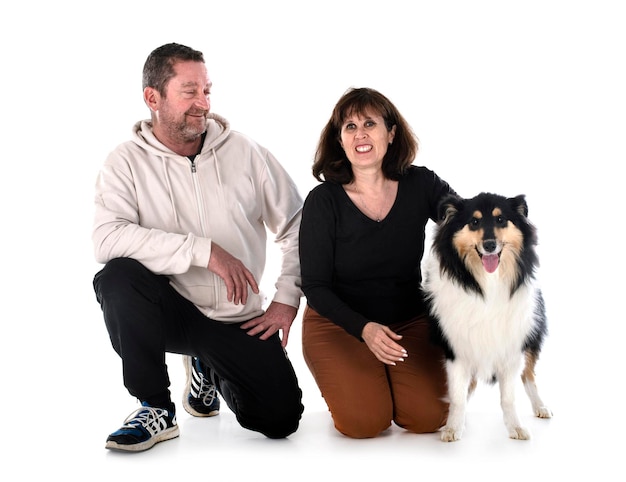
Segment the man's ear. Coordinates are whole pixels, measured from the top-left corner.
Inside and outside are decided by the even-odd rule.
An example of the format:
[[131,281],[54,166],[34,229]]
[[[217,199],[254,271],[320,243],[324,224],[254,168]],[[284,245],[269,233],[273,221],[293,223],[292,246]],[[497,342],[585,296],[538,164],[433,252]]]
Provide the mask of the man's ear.
[[160,99],[160,95],[157,90],[152,87],[146,87],[143,94],[145,103],[151,111],[155,112],[158,110]]

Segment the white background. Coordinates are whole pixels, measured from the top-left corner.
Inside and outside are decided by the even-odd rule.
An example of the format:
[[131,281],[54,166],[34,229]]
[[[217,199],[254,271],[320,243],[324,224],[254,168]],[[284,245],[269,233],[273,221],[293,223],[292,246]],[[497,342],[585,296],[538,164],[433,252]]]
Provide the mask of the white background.
[[[625,118],[625,17],[619,1],[325,1],[113,1],[98,3],[62,0],[25,2],[4,7],[0,22],[2,170],[0,188],[3,269],[0,314],[3,328],[1,358],[2,472],[15,474],[10,480],[172,479],[231,480],[292,480],[322,477],[332,480],[418,480],[423,474],[439,477],[478,475],[485,480],[516,480],[568,476],[607,480],[617,469],[623,449],[623,284],[624,260],[622,206]],[[108,151],[129,138],[133,122],[149,116],[141,94],[141,70],[146,57],[153,48],[173,40],[203,51],[213,83],[213,111],[229,119],[233,128],[253,137],[280,158],[305,195],[316,183],[310,172],[315,143],[338,98],[351,86],[372,86],[388,96],[410,122],[422,143],[416,163],[432,168],[465,197],[487,190],[507,195],[526,194],[532,220],[539,228],[541,271],[551,330],[538,371],[539,388],[556,415],[551,421],[534,419],[522,390],[519,399],[520,414],[535,436],[528,443],[509,440],[502,424],[496,388],[481,386],[469,405],[467,437],[455,444],[442,444],[436,435],[412,436],[394,428],[378,440],[354,441],[337,434],[300,353],[300,317],[294,323],[288,349],[304,389],[305,412],[300,430],[286,441],[271,441],[240,428],[224,404],[219,418],[198,421],[179,409],[180,438],[133,456],[105,451],[104,440],[137,405],[123,388],[119,360],[111,347],[90,283],[97,269],[90,241],[95,176]],[[172,391],[179,408],[184,372],[179,358],[170,357]],[[264,285],[270,291],[275,273],[270,265]]]

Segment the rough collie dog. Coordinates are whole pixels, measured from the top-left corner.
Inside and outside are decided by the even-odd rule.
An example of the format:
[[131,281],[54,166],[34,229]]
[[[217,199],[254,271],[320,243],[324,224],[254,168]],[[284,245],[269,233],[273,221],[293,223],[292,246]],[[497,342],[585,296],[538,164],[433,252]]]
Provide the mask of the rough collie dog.
[[501,406],[505,425],[511,439],[529,439],[531,433],[521,425],[515,406],[515,382],[520,375],[536,417],[549,418],[553,415],[540,398],[535,382],[534,370],[547,329],[545,309],[542,294],[536,284],[535,271],[538,265],[536,228],[528,221],[528,209],[524,194],[511,198],[491,193],[481,193],[470,200],[450,195],[439,204],[439,221],[435,229],[430,255],[425,262],[423,287],[433,322],[433,334],[445,351],[450,406],[447,424],[441,429],[441,440],[448,442],[460,440],[464,431],[466,405],[479,380],[499,385]]

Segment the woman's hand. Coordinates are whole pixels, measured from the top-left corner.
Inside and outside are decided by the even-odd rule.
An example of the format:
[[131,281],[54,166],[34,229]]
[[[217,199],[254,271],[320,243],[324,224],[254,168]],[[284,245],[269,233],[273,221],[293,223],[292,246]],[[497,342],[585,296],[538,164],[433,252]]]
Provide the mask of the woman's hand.
[[368,322],[363,329],[362,334],[363,339],[369,348],[379,361],[389,365],[396,365],[396,362],[403,361],[408,354],[404,348],[396,342],[402,339],[402,336],[395,333],[388,327],[375,322]]

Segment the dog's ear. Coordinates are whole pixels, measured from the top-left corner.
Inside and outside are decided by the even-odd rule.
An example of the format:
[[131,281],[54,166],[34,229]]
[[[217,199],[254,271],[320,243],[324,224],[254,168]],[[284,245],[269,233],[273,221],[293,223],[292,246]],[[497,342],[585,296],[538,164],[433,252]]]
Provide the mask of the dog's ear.
[[449,222],[456,214],[461,208],[462,202],[463,200],[459,196],[450,194],[446,196],[439,202],[438,207],[438,211],[437,224],[443,225]]
[[527,218],[528,216],[528,206],[524,194],[521,194],[513,198],[509,198],[509,202],[512,208],[516,211],[521,215]]

